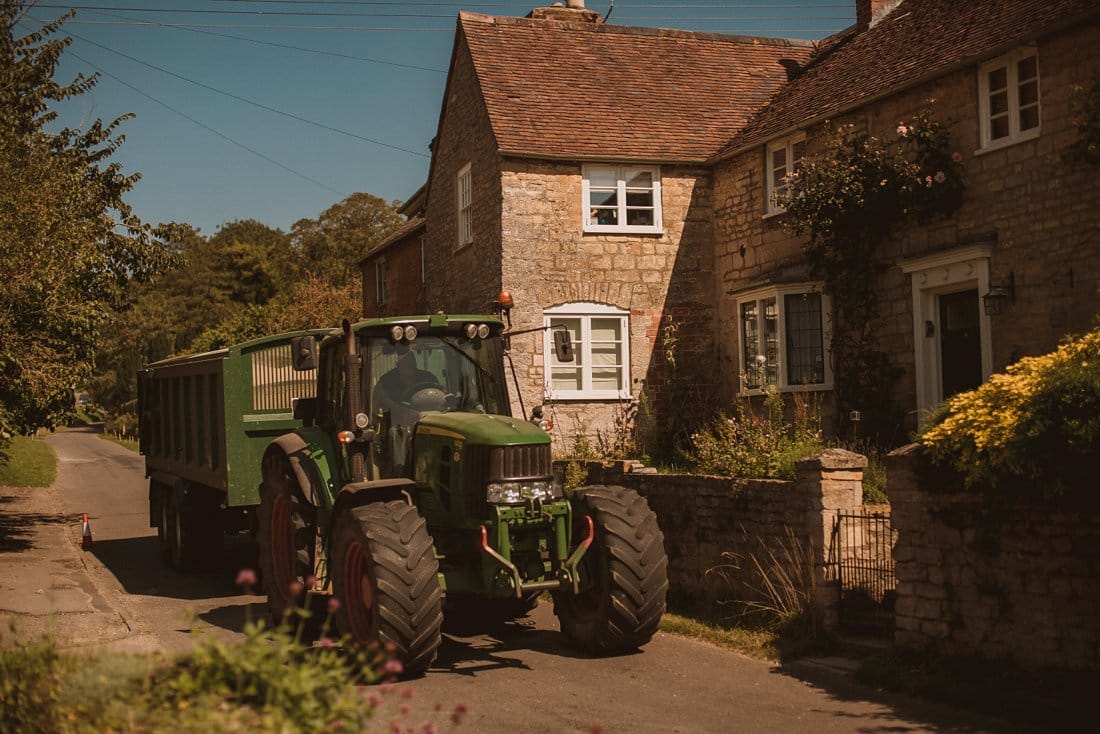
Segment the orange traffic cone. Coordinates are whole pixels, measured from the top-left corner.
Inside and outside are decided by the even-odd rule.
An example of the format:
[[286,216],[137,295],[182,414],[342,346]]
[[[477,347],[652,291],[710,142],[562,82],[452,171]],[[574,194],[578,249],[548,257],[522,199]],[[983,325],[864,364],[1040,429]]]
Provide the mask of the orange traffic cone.
[[83,513],[82,530],[82,537],[81,548],[84,550],[89,550],[92,548],[93,540],[87,513]]

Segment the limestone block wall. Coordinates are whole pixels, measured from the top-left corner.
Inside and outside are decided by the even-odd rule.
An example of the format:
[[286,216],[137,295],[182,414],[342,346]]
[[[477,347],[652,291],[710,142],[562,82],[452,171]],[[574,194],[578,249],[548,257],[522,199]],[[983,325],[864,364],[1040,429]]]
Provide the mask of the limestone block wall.
[[662,327],[671,321],[682,325],[692,337],[681,342],[677,358],[691,373],[690,381],[704,386],[716,384],[713,327],[713,278],[710,251],[710,178],[703,167],[660,165],[664,232],[657,234],[585,234],[582,224],[582,163],[504,159],[501,176],[502,198],[501,220],[502,284],[512,292],[517,305],[511,316],[517,329],[542,326],[544,308],[575,302],[591,302],[629,311],[630,394],[622,400],[592,401],[566,401],[547,394],[542,336],[522,336],[513,341],[512,354],[526,408],[551,400],[556,424],[554,436],[561,446],[577,432],[594,439],[596,431],[613,432],[616,420],[630,414],[644,392],[649,409],[660,409],[665,373]]
[[670,595],[680,603],[702,607],[718,602],[759,601],[764,597],[762,571],[774,581],[783,576],[803,580],[813,591],[820,618],[828,629],[836,627],[839,592],[831,572],[832,531],[837,511],[854,511],[862,503],[862,475],[866,457],[839,449],[830,449],[798,463],[796,481],[744,479],[693,475],[672,475],[630,471],[629,463],[588,463],[588,483],[630,486],[644,496],[657,515],[669,560]]
[[1100,668],[1100,508],[1075,509],[1039,504],[997,502],[956,488],[923,485],[918,469],[920,448],[912,444],[888,456],[888,491],[897,538],[895,553],[897,579],[896,644],[959,654],[978,654],[992,658],[1011,658],[1023,664]]

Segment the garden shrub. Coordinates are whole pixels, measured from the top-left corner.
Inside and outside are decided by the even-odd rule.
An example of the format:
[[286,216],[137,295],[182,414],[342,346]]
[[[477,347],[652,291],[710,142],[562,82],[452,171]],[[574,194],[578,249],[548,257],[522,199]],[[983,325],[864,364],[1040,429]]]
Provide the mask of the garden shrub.
[[951,397],[936,411],[920,439],[933,465],[950,468],[960,473],[966,487],[1049,498],[1096,488],[1095,472],[1100,468],[1100,326],[1081,337],[1069,341],[1050,354],[1022,359],[975,390]]
[[819,413],[803,393],[794,393],[795,414],[793,424],[785,421],[782,395],[770,390],[764,398],[762,412],[754,412],[747,400],[736,402],[733,417],[720,412],[711,423],[692,436],[692,447],[683,455],[695,472],[747,478],[795,479],[795,461],[816,453],[825,447],[821,434]]
[[[53,731],[57,728],[58,710],[57,683],[60,676],[60,659],[56,647],[51,641],[43,639],[25,643],[18,643],[11,647],[0,648],[0,731],[16,734]],[[13,634],[18,634],[18,630],[12,629]]]

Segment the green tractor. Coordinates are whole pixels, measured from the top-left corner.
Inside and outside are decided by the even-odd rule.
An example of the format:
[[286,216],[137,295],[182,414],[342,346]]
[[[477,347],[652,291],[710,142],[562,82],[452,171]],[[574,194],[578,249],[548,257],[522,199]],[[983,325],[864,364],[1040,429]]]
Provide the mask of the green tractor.
[[[306,586],[315,600],[335,596],[337,630],[362,644],[381,643],[394,650],[410,676],[426,671],[440,644],[444,611],[475,608],[478,618],[520,616],[530,610],[543,592],[550,592],[563,633],[578,647],[597,656],[630,651],[650,641],[666,608],[667,560],[656,516],[636,492],[619,486],[587,486],[566,494],[553,472],[549,434],[533,421],[512,416],[504,369],[507,340],[525,332],[507,331],[503,306],[497,316],[444,314],[370,320],[339,328],[270,337],[220,352],[156,363],[138,376],[150,432],[145,450],[150,478],[150,523],[157,526],[170,562],[193,553],[196,539],[210,535],[207,509],[220,507],[223,528],[252,526],[257,534],[264,587],[276,619],[302,601]],[[572,360],[568,334],[557,330],[553,343],[561,361]],[[295,394],[292,412],[278,413],[277,396]]]

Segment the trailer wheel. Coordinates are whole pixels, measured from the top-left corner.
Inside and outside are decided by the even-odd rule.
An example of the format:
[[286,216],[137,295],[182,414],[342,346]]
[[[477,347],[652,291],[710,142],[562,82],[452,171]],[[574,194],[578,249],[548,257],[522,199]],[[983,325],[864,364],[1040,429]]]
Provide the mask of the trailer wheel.
[[180,507],[167,486],[159,485],[159,508],[157,528],[162,560],[181,574],[197,570],[208,564],[220,548],[221,530],[217,515],[216,508],[211,507],[204,511],[206,499],[196,489],[190,500],[193,506],[189,508]]
[[333,581],[335,594],[341,603],[336,613],[337,628],[359,644],[392,644],[396,656],[403,664],[406,677],[423,674],[434,659],[441,641],[442,593],[437,579],[438,565],[426,524],[416,508],[400,501],[374,503],[345,510],[335,520],[332,542]]
[[[286,454],[274,450],[264,457],[258,535],[260,567],[272,617],[278,622],[283,620],[290,609],[300,606],[304,598],[304,585],[308,577],[312,575],[316,527],[316,510],[304,499]],[[292,587],[296,582],[302,585],[302,590],[294,594]]]
[[657,630],[666,605],[667,582],[667,558],[656,516],[643,498],[631,489],[614,486],[591,486],[578,489],[573,495],[574,539],[582,537],[587,528],[586,515],[592,517],[596,536],[583,561],[591,587],[577,595],[562,591],[554,592],[555,613],[559,618],[561,629],[574,645],[592,654],[603,655],[623,653],[647,644]]

